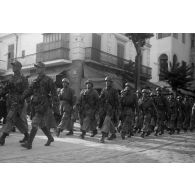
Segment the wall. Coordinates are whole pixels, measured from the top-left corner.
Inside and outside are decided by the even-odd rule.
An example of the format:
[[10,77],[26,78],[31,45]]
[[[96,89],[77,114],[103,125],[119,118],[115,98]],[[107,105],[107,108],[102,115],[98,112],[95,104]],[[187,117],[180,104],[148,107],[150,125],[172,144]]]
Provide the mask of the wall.
[[[18,37],[17,56],[25,68],[25,66],[27,66],[32,65],[34,62],[35,64],[36,56],[35,57],[36,50],[36,44],[42,42],[43,38],[42,34],[40,33],[17,33]],[[0,44],[0,59],[6,62],[0,62],[0,68],[7,70],[8,49],[8,45],[13,44],[14,44],[14,55],[16,58],[16,35],[14,34],[9,34],[11,35],[1,36],[0,39],[3,42],[1,43]],[[22,50],[25,50],[25,56],[26,56],[23,60],[21,57],[22,57]],[[27,56],[29,55],[31,55],[32,56]]]

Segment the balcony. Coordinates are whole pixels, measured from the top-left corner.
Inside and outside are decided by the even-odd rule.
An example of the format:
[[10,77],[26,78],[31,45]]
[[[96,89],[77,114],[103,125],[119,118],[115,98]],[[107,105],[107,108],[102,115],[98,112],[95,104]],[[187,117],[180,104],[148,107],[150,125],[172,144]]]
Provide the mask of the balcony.
[[[124,71],[128,71],[133,77],[135,69],[134,64],[130,64],[128,60],[118,57],[102,51],[98,50],[94,48],[86,48],[85,51],[85,60],[88,61],[98,63],[107,67],[112,68],[118,69]],[[141,68],[141,77],[142,77],[146,79],[151,79],[151,73],[152,69],[150,67],[142,65]]]
[[62,40],[53,42],[45,43],[41,43],[37,44],[37,49],[36,62],[40,62],[38,61],[45,62],[51,62],[51,63],[55,61],[57,62],[68,63],[69,61],[69,56],[68,41]]

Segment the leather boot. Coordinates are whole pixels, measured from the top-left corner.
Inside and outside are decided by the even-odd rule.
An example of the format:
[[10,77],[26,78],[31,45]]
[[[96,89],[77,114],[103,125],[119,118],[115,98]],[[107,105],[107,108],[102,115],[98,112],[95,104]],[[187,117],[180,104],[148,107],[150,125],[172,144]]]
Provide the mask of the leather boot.
[[47,136],[48,140],[45,145],[46,146],[50,146],[51,142],[55,142],[54,141],[53,135],[52,137],[50,130],[46,127],[43,127],[42,129],[43,133]]
[[96,128],[94,131],[93,129],[92,135],[91,133],[90,137],[93,137],[98,133]]
[[3,133],[1,137],[0,138],[0,144],[2,147],[5,143],[5,138],[10,134],[6,133]]
[[159,134],[159,135],[163,135],[164,134],[164,130],[161,130]]
[[122,141],[123,140],[125,140],[125,137],[126,133],[122,131],[121,134]]
[[56,136],[59,137],[61,132],[62,132],[62,129],[61,128],[57,128],[56,132]]
[[106,133],[104,132],[102,132],[102,136],[100,140],[100,143],[105,143],[105,141]]
[[142,132],[141,137],[144,138],[146,134],[145,132]]
[[24,138],[23,139],[18,142],[20,143],[26,143],[24,142],[28,141],[29,135],[27,132],[25,133],[24,134]]
[[177,134],[180,134],[180,129],[177,129]]
[[38,129],[36,128],[32,128],[32,129],[29,136],[28,141],[20,145],[23,147],[27,149],[32,149],[32,143],[34,139]]
[[116,134],[112,133],[114,134],[110,134],[112,135],[109,137],[108,136],[108,140],[112,140],[116,138]]
[[81,130],[83,131],[81,131],[82,133],[80,136],[81,139],[84,139],[86,134],[86,131]]
[[70,130],[66,135],[68,136],[73,135],[73,130]]

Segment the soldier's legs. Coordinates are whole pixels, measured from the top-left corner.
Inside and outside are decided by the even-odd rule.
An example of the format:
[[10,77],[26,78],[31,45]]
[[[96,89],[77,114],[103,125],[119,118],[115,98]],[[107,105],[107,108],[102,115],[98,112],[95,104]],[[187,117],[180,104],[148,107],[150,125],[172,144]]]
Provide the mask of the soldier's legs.
[[145,116],[144,114],[143,126],[141,131],[142,131],[141,137],[143,137],[143,139],[150,130],[149,127],[150,129],[151,118],[151,114],[146,114]]
[[50,130],[45,126],[41,127],[41,128],[43,132],[47,137],[48,139],[45,145],[46,146],[48,146],[52,143],[50,142],[54,142],[54,139],[52,135],[51,134]]
[[25,115],[26,114],[21,114],[21,115],[16,117],[16,120],[15,125],[22,134],[24,134],[24,138],[18,142],[23,143],[28,140],[28,135],[29,137],[28,130],[28,126],[27,119]]

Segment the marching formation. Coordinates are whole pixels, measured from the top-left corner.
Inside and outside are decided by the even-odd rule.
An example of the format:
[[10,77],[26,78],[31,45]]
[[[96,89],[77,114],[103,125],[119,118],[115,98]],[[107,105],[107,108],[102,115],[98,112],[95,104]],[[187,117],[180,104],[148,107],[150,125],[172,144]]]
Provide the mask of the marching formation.
[[[50,130],[51,128],[55,129],[56,136],[60,138],[60,134],[64,129],[68,130],[67,136],[74,135],[74,123],[79,119],[81,133],[79,138],[84,139],[87,132],[91,132],[91,138],[101,132],[101,137],[100,142],[104,143],[105,139],[112,140],[117,138],[117,132],[119,132],[122,139],[126,139],[138,134],[143,138],[152,134],[156,136],[162,135],[166,131],[171,135],[175,133],[179,134],[183,130],[184,132],[191,131],[195,128],[195,102],[193,97],[185,96],[176,96],[172,93],[166,93],[159,87],[152,91],[147,88],[134,92],[131,87],[130,83],[126,83],[124,89],[120,92],[114,88],[112,78],[108,77],[105,78],[105,88],[102,89],[100,95],[93,87],[93,82],[88,79],[85,83],[86,88],[81,91],[79,98],[76,98],[74,90],[70,86],[70,81],[66,78],[62,79],[63,88],[58,90],[53,80],[45,74],[45,64],[41,62],[35,64],[38,76],[29,87],[28,80],[21,73],[22,64],[18,61],[12,62],[12,68],[14,73],[9,80],[4,83],[2,82],[0,88],[0,120],[3,119],[3,126],[1,130],[0,145],[4,146],[6,138],[15,127],[24,135],[24,139],[20,140],[21,146],[28,149],[32,148],[33,141],[39,128],[40,128],[48,139],[45,146],[49,146],[54,140]],[[31,131],[28,130],[27,115],[29,115],[31,120]]]

